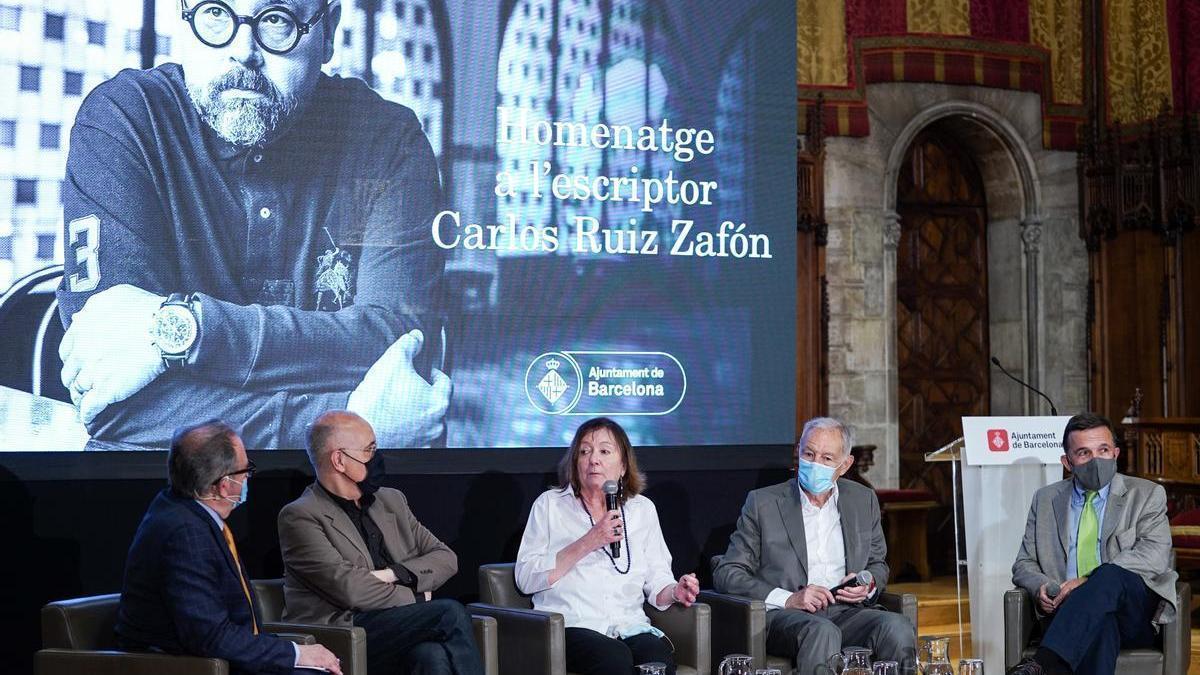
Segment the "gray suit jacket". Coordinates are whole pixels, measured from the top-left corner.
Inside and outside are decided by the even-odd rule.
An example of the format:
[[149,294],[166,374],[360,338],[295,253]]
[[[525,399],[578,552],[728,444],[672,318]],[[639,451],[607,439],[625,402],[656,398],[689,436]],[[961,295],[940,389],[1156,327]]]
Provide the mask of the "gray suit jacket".
[[[714,586],[718,591],[763,600],[776,588],[795,591],[807,584],[808,557],[801,499],[805,498],[794,479],[783,483],[749,492],[727,550],[714,567]],[[874,492],[861,484],[844,479],[836,481],[839,491],[838,506],[841,518],[848,574],[867,569],[873,574],[879,592],[885,588],[889,573],[886,561],[886,544],[881,525],[879,503]]]
[[[1144,479],[1116,474],[1112,480],[1100,532],[1101,546],[1101,563],[1115,564],[1138,575],[1151,591],[1163,598],[1154,623],[1168,623],[1175,618],[1175,585],[1178,575],[1171,567],[1172,542],[1166,510],[1166,496],[1162,486]],[[1051,581],[1066,582],[1069,543],[1070,501],[1073,479],[1068,479],[1040,488],[1035,494],[1027,520],[1024,537],[1012,569],[1014,584],[1036,597],[1041,586]]]
[[[374,568],[366,544],[348,515],[318,483],[314,483],[296,500],[284,507],[277,518],[284,569],[285,622],[350,625],[354,612],[406,605],[415,602],[413,591],[407,587],[383,582],[370,575]],[[401,491],[385,487],[379,489],[369,512],[382,533],[385,547],[392,559],[408,568],[418,579],[416,591],[421,593],[437,589],[457,571],[457,555],[415,519]]]

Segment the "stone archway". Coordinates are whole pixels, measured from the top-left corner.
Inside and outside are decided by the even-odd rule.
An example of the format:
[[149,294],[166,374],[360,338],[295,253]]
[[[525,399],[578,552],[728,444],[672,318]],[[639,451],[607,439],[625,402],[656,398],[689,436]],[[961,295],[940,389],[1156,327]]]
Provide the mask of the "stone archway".
[[[825,143],[828,296],[829,300],[829,411],[855,425],[857,442],[879,445],[870,479],[877,486],[899,487],[896,325],[896,252],[900,231],[896,202],[896,181],[907,149],[919,132],[933,125],[957,139],[977,161],[987,197],[989,351],[1016,375],[1039,382],[1061,409],[1081,409],[1087,403],[1086,330],[1087,260],[1077,233],[1078,200],[1075,153],[1043,149],[1040,101],[1036,94],[971,87],[908,83],[880,83],[866,87],[872,134],[862,138],[831,137]],[[989,385],[992,414],[1021,414],[1038,410],[1021,388],[992,368]],[[1056,253],[1054,266],[1041,266],[1040,243]]]

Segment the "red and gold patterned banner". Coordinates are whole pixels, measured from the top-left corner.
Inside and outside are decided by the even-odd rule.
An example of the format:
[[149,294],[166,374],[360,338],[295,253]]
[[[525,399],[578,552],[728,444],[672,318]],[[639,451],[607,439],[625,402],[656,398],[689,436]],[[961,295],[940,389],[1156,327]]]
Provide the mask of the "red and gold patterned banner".
[[1167,3],[1163,0],[1117,0],[1105,3],[1104,9],[1106,30],[1105,79],[1107,87],[1109,120],[1127,124],[1145,121],[1156,116],[1164,106],[1173,111],[1172,71],[1167,24]]
[[994,87],[1039,93],[1043,100],[1044,139],[1048,145],[1065,149],[1075,148],[1077,131],[1082,122],[1082,18],[1080,0],[799,0],[797,6],[797,72],[801,103],[812,101],[819,93],[825,96],[825,132],[832,135],[864,136],[870,133],[864,85],[879,82],[930,82]]

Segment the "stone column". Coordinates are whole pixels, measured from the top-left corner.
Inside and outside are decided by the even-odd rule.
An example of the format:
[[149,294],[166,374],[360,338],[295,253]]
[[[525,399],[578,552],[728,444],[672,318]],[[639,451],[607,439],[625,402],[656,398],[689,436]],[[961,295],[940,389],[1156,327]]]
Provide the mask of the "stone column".
[[[1040,241],[1042,233],[1042,218],[1036,215],[1024,219],[1020,224],[1026,275],[1026,356],[1027,368],[1024,379],[1033,387],[1040,390],[1039,341],[1040,312],[1039,303],[1039,294],[1040,288],[1039,277]],[[1025,410],[1026,414],[1037,414],[1042,407],[1040,397],[1027,391]],[[1051,411],[1045,410],[1046,415]]]
[[890,484],[899,487],[899,422],[898,401],[899,383],[897,343],[897,251],[901,235],[900,216],[896,211],[884,211],[882,232],[883,240],[883,276],[885,340],[885,368],[887,375],[886,410],[887,420],[887,440],[886,449],[887,475],[891,480]]

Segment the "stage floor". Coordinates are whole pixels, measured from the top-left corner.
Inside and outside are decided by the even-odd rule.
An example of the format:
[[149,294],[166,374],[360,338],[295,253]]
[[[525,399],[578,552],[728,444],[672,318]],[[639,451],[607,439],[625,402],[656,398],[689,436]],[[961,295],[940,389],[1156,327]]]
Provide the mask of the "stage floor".
[[[940,577],[927,582],[898,583],[889,585],[888,590],[895,593],[912,593],[918,596],[919,636],[934,635],[951,637],[951,659],[954,664],[960,658],[971,655],[969,608],[968,590],[964,579],[962,592],[963,598],[961,605],[963,620],[963,645],[965,654],[959,653],[957,619],[958,603],[956,598],[954,577]],[[1200,675],[1200,627],[1194,627],[1191,632],[1191,655],[1188,675]],[[1194,615],[1193,626],[1198,621]]]

